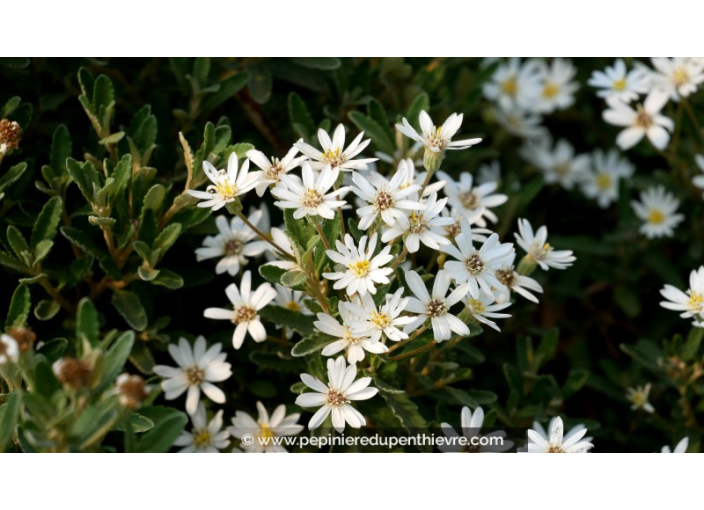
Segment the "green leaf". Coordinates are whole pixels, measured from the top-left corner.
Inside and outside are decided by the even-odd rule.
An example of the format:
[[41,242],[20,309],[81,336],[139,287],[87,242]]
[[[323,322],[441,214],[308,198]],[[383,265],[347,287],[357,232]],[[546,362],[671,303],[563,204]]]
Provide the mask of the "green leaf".
[[22,234],[17,227],[10,225],[7,230],[7,239],[10,246],[18,258],[23,261],[29,266],[31,265],[31,258],[33,251],[30,247]]
[[287,272],[285,269],[269,264],[265,264],[260,266],[259,267],[259,274],[266,280],[271,283],[277,284],[281,284],[281,277]]
[[108,190],[108,204],[112,206],[118,201],[124,199],[124,193],[128,185],[132,175],[132,165],[133,167],[132,157],[130,154],[126,154],[119,160],[111,174],[113,181]]
[[552,328],[545,333],[542,338],[535,354],[534,362],[536,369],[541,366],[552,357],[556,350],[558,345],[559,336],[559,332],[558,328]]
[[291,92],[288,97],[288,111],[292,126],[300,126],[301,129],[296,130],[299,135],[304,138],[311,137],[316,130],[315,123],[302,98],[296,92]]
[[113,305],[129,325],[134,329],[141,332],[148,326],[148,320],[146,312],[138,296],[134,292],[120,290],[113,293],[112,300]]
[[311,316],[307,316],[280,306],[270,305],[262,309],[259,313],[262,317],[278,325],[287,327],[299,333],[303,336],[310,336],[316,331],[313,323],[315,319]]
[[100,145],[116,144],[125,137],[125,132],[121,131],[119,132],[113,133],[106,137],[101,139],[99,142]]
[[47,360],[49,364],[53,363],[61,357],[65,351],[68,345],[68,340],[64,338],[57,338],[47,342],[40,347],[37,351],[37,353],[43,355]]
[[283,274],[281,278],[281,284],[287,287],[294,288],[299,288],[304,285],[307,280],[308,276],[304,271],[296,270],[290,270]]
[[151,281],[155,279],[159,275],[160,271],[158,270],[140,266],[138,269],[138,274],[140,278],[144,281]]
[[130,353],[135,340],[135,333],[132,331],[126,331],[116,338],[106,353],[101,387],[105,387],[113,382],[120,373],[124,371],[124,366]]
[[22,392],[18,390],[11,393],[7,396],[6,401],[0,408],[0,453],[4,453],[9,450],[13,449],[12,441],[19,418],[22,400]]
[[264,104],[270,99],[273,86],[273,81],[271,73],[269,69],[266,65],[260,65],[254,64],[247,67],[247,69],[251,76],[248,87],[252,97],[258,104]]
[[95,189],[101,189],[103,186],[103,179],[101,175],[90,161],[81,163],[69,157],[66,162],[67,169],[73,180],[77,185],[85,198],[91,204],[95,203]]
[[174,409],[166,407],[157,406],[142,409],[139,413],[154,422],[154,427],[143,435],[140,440],[138,446],[138,451],[142,453],[166,453],[183,430],[188,420],[187,416],[183,413]]
[[266,353],[262,351],[251,351],[249,357],[250,361],[257,365],[258,367],[271,370],[296,374],[297,376],[306,369],[301,360],[289,358],[282,353]]
[[132,351],[130,354],[129,359],[134,366],[141,372],[144,374],[152,374],[155,361],[146,342],[137,342],[133,347]]
[[350,119],[360,130],[365,132],[366,135],[370,137],[379,150],[387,154],[393,155],[395,151],[394,141],[388,137],[386,130],[378,123],[373,119],[357,111],[351,111],[348,115]]
[[76,228],[63,226],[59,229],[63,236],[87,254],[88,254],[99,260],[103,259],[108,255],[100,248],[82,231]]
[[159,184],[154,184],[149,190],[145,196],[142,206],[141,217],[144,218],[145,212],[148,210],[152,210],[155,214],[158,213],[162,206],[166,195],[166,191],[163,185]]
[[688,362],[693,359],[694,359],[698,352],[703,338],[704,340],[704,328],[696,327],[692,327],[687,337],[686,343],[683,348],[681,357],[683,361]]
[[60,306],[55,300],[51,299],[49,300],[43,300],[38,303],[34,310],[34,316],[39,320],[44,321],[52,319],[60,310]]
[[[129,424],[133,433],[142,433],[146,432],[150,430],[154,427],[154,422],[150,419],[138,413],[132,413],[129,417]],[[125,428],[121,422],[120,424],[116,425],[113,430],[121,431],[125,431]]]
[[156,238],[152,246],[152,250],[160,250],[159,260],[161,259],[178,238],[182,229],[181,225],[177,223],[172,223],[163,229]]
[[295,357],[299,357],[314,353],[321,350],[326,346],[336,340],[335,339],[327,335],[317,332],[312,335],[304,338],[295,344],[290,354]]
[[93,103],[96,113],[100,113],[100,107],[107,108],[115,101],[114,88],[111,80],[106,75],[101,75],[94,81],[93,94]]
[[415,97],[406,114],[406,117],[410,124],[420,133],[419,116],[422,110],[428,112],[430,108],[430,103],[428,94],[424,92]]
[[66,165],[66,160],[72,156],[73,147],[68,128],[62,124],[55,129],[52,140],[50,162],[51,160],[51,167],[57,176],[63,175],[67,173]]
[[0,193],[10,185],[17,181],[23,174],[27,168],[27,162],[23,162],[18,164],[11,167],[8,171],[3,173],[0,177]]
[[27,273],[27,266],[16,259],[12,256],[0,250],[0,264],[1,264],[9,268],[22,273]]
[[220,82],[220,87],[218,91],[208,96],[202,105],[202,110],[205,111],[212,110],[227,100],[232,97],[248,83],[250,76],[247,72],[242,72],[231,76]]
[[286,232],[291,241],[297,245],[301,253],[305,252],[308,241],[311,236],[308,235],[307,222],[303,219],[296,220],[293,216],[293,209],[284,209],[284,219],[286,228]]
[[153,284],[163,286],[170,289],[175,290],[180,288],[184,285],[184,281],[182,277],[174,272],[166,269],[160,269],[157,276],[150,282]]
[[587,370],[579,369],[573,369],[569,371],[568,377],[562,389],[562,393],[564,398],[571,396],[582,388],[586,382],[589,374]]
[[31,237],[31,243],[32,247],[36,247],[39,242],[46,239],[53,240],[56,234],[61,217],[62,209],[63,205],[62,200],[59,196],[53,196],[45,204],[38,216],[33,229]]
[[54,244],[53,240],[48,239],[44,239],[37,244],[34,253],[34,264],[35,266],[45,259],[48,255],[52,248]]
[[411,433],[413,429],[422,429],[427,428],[427,422],[421,415],[416,404],[412,402],[410,398],[406,392],[396,388],[375,377],[373,385],[379,389],[379,394],[384,400],[403,427]]
[[341,60],[336,57],[289,57],[289,60],[303,67],[322,70],[333,70],[339,68],[341,65]]
[[84,338],[90,342],[93,346],[97,345],[99,338],[99,322],[98,313],[92,301],[85,296],[78,304],[76,319],[76,336],[81,339]]
[[[31,299],[29,287],[25,285],[19,285],[14,291],[5,323],[6,327],[16,327],[23,326],[29,314],[31,306]],[[21,323],[17,323],[21,320]]]

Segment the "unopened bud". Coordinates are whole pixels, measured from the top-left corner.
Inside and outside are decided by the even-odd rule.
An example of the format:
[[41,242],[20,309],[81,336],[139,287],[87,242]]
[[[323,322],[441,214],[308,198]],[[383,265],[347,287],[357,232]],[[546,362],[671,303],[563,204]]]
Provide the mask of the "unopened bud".
[[537,262],[533,256],[527,253],[521,260],[518,265],[517,270],[518,274],[525,276],[530,276],[535,270],[537,266]]
[[80,389],[88,385],[89,383],[93,368],[90,362],[83,360],[78,360],[73,358],[65,357],[55,362],[52,367],[55,375],[60,382],[69,386],[75,389]]
[[5,155],[18,148],[21,140],[22,130],[20,126],[17,122],[6,119],[2,119],[0,122],[0,155]]
[[125,374],[118,376],[115,384],[118,397],[120,404],[130,409],[137,409],[148,394],[148,389],[143,378],[137,375]]
[[442,150],[435,152],[426,147],[424,154],[424,169],[431,174],[440,168],[444,155],[444,151]]
[[8,330],[7,334],[11,337],[17,342],[19,349],[20,353],[26,352],[32,348],[36,339],[36,335],[30,328],[24,327],[13,327]]

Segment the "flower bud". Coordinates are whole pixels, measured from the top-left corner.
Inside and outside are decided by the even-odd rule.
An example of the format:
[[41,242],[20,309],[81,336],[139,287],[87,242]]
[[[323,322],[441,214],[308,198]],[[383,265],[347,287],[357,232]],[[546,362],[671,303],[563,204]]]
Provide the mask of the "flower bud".
[[78,360],[70,357],[66,357],[56,361],[52,366],[54,374],[60,382],[77,390],[83,388],[89,384],[93,368],[90,362],[86,360]]
[[0,122],[0,156],[3,156],[18,148],[21,140],[22,130],[20,126],[17,122],[6,119],[2,119]]
[[137,409],[148,394],[148,389],[143,378],[137,375],[124,374],[119,375],[116,381],[115,386],[116,391],[120,404],[130,409]]
[[30,328],[24,327],[14,327],[9,329],[7,333],[10,337],[14,338],[18,345],[20,353],[26,352],[32,348],[36,340],[36,335]]
[[424,169],[431,174],[440,168],[444,155],[444,151],[442,150],[435,152],[426,147],[424,154]]

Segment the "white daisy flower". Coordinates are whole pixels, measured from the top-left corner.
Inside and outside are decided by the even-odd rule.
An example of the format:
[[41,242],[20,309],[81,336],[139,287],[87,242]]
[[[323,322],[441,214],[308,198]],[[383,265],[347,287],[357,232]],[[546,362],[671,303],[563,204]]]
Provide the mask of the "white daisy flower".
[[661,237],[672,237],[674,234],[674,230],[680,222],[684,220],[684,215],[676,213],[680,204],[679,200],[675,198],[673,194],[665,190],[664,186],[660,186],[649,188],[640,194],[640,202],[633,200],[631,204],[638,218],[644,222],[638,231],[650,239]]
[[[248,227],[240,217],[233,217],[229,222],[225,216],[217,216],[216,223],[219,234],[215,236],[207,236],[203,242],[203,246],[195,250],[198,262],[217,257],[222,257],[216,266],[216,274],[222,274],[226,272],[233,276],[239,272],[241,266],[247,265],[249,257],[254,257],[262,254],[266,249],[262,244],[269,244],[264,242],[249,242],[258,236]],[[262,211],[256,211],[247,219],[256,227],[262,216]]]
[[204,317],[212,319],[230,320],[236,326],[233,336],[233,345],[236,350],[241,347],[247,331],[256,343],[266,340],[266,331],[257,312],[270,303],[276,296],[276,290],[268,283],[261,284],[253,294],[251,290],[251,271],[246,271],[243,275],[239,289],[236,284],[232,283],[224,290],[234,309],[208,308],[204,311]]
[[225,402],[225,393],[212,383],[224,381],[232,375],[231,365],[225,361],[227,354],[221,352],[221,344],[215,344],[206,350],[206,339],[199,335],[192,349],[186,338],[180,338],[178,346],[170,343],[168,350],[178,367],[159,365],[154,366],[154,371],[157,375],[166,378],[161,384],[167,400],[174,400],[187,391],[186,404],[186,410],[191,416],[197,411],[201,390],[213,402],[221,404]]
[[522,63],[519,58],[514,57],[498,66],[490,80],[483,85],[483,93],[486,98],[497,103],[505,111],[515,110],[517,106],[521,110],[532,110],[536,100],[541,91],[542,71],[540,62],[536,60],[529,60]]
[[601,208],[607,208],[610,204],[618,199],[619,191],[619,180],[630,178],[634,172],[634,167],[627,159],[621,158],[619,152],[613,148],[607,154],[598,149],[592,154],[593,169],[589,169],[584,175],[581,181],[581,187],[584,195],[591,199],[595,199]]
[[455,219],[453,218],[439,216],[447,202],[447,197],[437,201],[437,196],[434,192],[424,203],[425,210],[419,213],[413,212],[409,217],[403,216],[399,218],[395,226],[385,229],[381,238],[382,242],[387,243],[402,235],[404,244],[409,253],[415,253],[419,250],[421,242],[430,248],[436,250],[442,245],[451,244],[445,236],[444,228],[455,223]]
[[12,363],[18,363],[20,354],[19,346],[16,340],[11,336],[4,334],[0,334],[0,366]]
[[418,192],[422,186],[414,184],[403,188],[402,185],[406,176],[406,168],[397,170],[390,182],[378,173],[371,173],[368,179],[358,173],[353,173],[352,179],[356,186],[350,186],[352,192],[369,204],[359,208],[356,213],[360,216],[358,228],[362,230],[367,230],[379,216],[387,226],[394,226],[398,218],[405,215],[405,211],[417,211],[425,209],[425,205],[418,202]]
[[[439,171],[438,176],[446,181],[444,192],[448,199],[450,205],[471,219],[477,210],[482,210],[481,216],[485,217],[494,223],[498,221],[498,217],[489,209],[502,205],[508,200],[508,196],[501,194],[494,194],[498,186],[498,182],[488,182],[477,186],[473,186],[473,178],[472,174],[465,172],[461,173],[457,182],[444,172]],[[474,222],[481,227],[486,227],[486,221],[481,217]]]
[[[663,289],[660,290],[661,295],[668,301],[659,302],[662,307],[670,310],[681,312],[680,318],[695,318],[693,325],[700,327],[704,327],[704,298],[704,265],[697,270],[691,271],[689,281],[689,288],[684,292],[669,284],[665,284]],[[698,318],[700,322],[696,322]]]
[[[416,163],[410,159],[405,159],[401,160],[397,168],[397,172],[402,172],[404,175],[400,188],[404,189],[417,184],[420,190],[427,176],[427,172],[425,171],[416,174]],[[427,185],[423,191],[422,197],[428,196],[442,189],[445,185],[445,181],[440,180]]]
[[664,90],[669,94],[670,98],[676,101],[683,97],[686,98],[697,90],[699,85],[704,81],[704,69],[699,66],[686,57],[675,57],[671,58],[663,57],[652,57],[651,61],[655,69],[651,76],[652,84],[653,88],[660,88]]
[[463,120],[463,114],[452,113],[440,127],[436,127],[427,113],[423,109],[419,116],[419,122],[421,129],[420,135],[410,124],[404,117],[401,124],[396,124],[396,128],[406,136],[422,144],[427,150],[437,153],[446,150],[459,150],[466,149],[481,142],[482,138],[477,138],[452,141],[452,137],[458,132]]
[[515,252],[512,257],[505,259],[495,273],[498,280],[508,289],[535,303],[538,303],[538,299],[531,291],[542,293],[544,288],[534,279],[520,274],[514,269]]
[[556,417],[551,422],[549,426],[550,436],[531,429],[527,431],[528,438],[527,453],[586,453],[587,450],[593,448],[593,444],[583,438],[588,430],[582,426],[573,428],[566,436],[563,436],[563,423],[561,417]]
[[237,411],[232,419],[232,426],[228,429],[233,438],[241,439],[248,434],[253,440],[251,445],[242,444],[245,453],[288,453],[282,445],[275,444],[275,438],[298,435],[304,429],[303,425],[297,424],[301,414],[295,413],[286,416],[286,407],[282,404],[275,409],[271,416],[261,402],[257,402],[258,418],[256,422],[247,412]]
[[451,307],[462,299],[466,294],[466,290],[457,288],[447,295],[451,281],[450,274],[443,269],[437,273],[433,286],[432,293],[428,292],[422,279],[415,271],[405,272],[406,282],[415,297],[409,297],[406,310],[412,313],[420,314],[404,327],[404,333],[409,334],[430,319],[435,339],[438,343],[452,338],[452,332],[462,336],[468,336],[470,331],[467,325],[449,311]]
[[[511,314],[502,313],[498,313],[512,304],[507,300],[499,302],[496,297],[489,295],[482,291],[477,299],[467,295],[465,302],[466,308],[477,321],[487,325],[493,329],[500,332],[500,329],[492,319],[502,319],[511,317]],[[499,297],[504,297],[503,295],[499,294]]]
[[[291,289],[279,284],[274,285],[277,293],[274,299],[276,303],[284,308],[306,315],[313,315],[306,306],[303,300],[307,297],[303,292]],[[290,339],[293,335],[293,331],[291,329],[284,327],[286,338]],[[276,325],[277,329],[278,329],[282,326]]]
[[381,339],[382,335],[392,341],[399,341],[409,337],[400,329],[415,319],[409,316],[401,316],[408,302],[408,297],[402,297],[404,289],[400,287],[394,294],[385,296],[385,301],[378,309],[370,294],[365,294],[361,299],[361,304],[354,302],[346,303],[348,309],[360,317],[359,326],[367,332],[372,342],[377,342]]
[[349,401],[367,400],[378,394],[378,389],[368,387],[372,380],[371,377],[365,377],[355,380],[357,373],[357,368],[355,364],[346,365],[344,357],[340,356],[335,360],[329,359],[327,363],[328,385],[308,374],[301,374],[301,379],[305,385],[315,391],[298,395],[295,403],[302,407],[314,407],[323,406],[313,415],[307,427],[312,430],[320,426],[332,412],[332,425],[339,433],[343,433],[346,423],[355,429],[367,424],[365,418],[351,405]]
[[514,233],[518,245],[526,252],[526,256],[530,258],[539,265],[544,270],[549,270],[549,268],[564,269],[571,266],[576,259],[571,250],[555,250],[547,241],[548,232],[546,226],[541,226],[534,235],[533,229],[529,221],[525,219],[519,219],[518,222],[519,233]]
[[623,151],[632,148],[646,135],[656,149],[663,150],[669,142],[670,138],[669,131],[674,130],[674,123],[671,119],[659,113],[668,101],[668,93],[660,89],[656,89],[649,93],[643,104],[634,109],[627,104],[617,99],[607,98],[608,109],[603,112],[603,117],[605,121],[613,125],[627,128],[617,135],[616,143]]
[[326,251],[329,258],[337,264],[344,266],[345,270],[341,270],[331,273],[322,273],[327,280],[337,280],[333,287],[337,290],[345,288],[348,296],[358,293],[361,297],[368,292],[376,294],[376,284],[384,284],[389,283],[388,275],[393,273],[393,269],[382,267],[392,261],[394,257],[390,254],[391,246],[385,246],[375,257],[374,253],[377,243],[378,234],[374,233],[371,237],[367,246],[368,237],[364,236],[360,239],[359,246],[355,246],[355,239],[349,234],[345,234],[345,244],[336,239],[337,251],[331,250]]
[[227,170],[218,170],[208,161],[203,161],[203,170],[212,183],[207,187],[206,191],[188,190],[188,194],[203,201],[196,205],[204,208],[208,207],[216,211],[230,203],[235,201],[237,196],[241,195],[254,188],[261,177],[259,172],[249,173],[249,159],[245,160],[239,170],[237,154],[233,152],[229,158]]
[[656,411],[649,401],[649,393],[652,385],[648,383],[644,386],[640,386],[636,388],[628,388],[626,397],[632,404],[631,409],[633,410],[642,409],[650,414]]
[[662,447],[661,453],[686,453],[687,447],[688,449],[689,438],[685,436],[675,447],[673,452],[668,445]]
[[533,109],[541,113],[551,113],[556,110],[569,108],[574,102],[576,92],[579,88],[578,83],[574,81],[577,70],[570,61],[560,58],[554,58],[549,66],[541,62],[543,67],[541,88],[534,105]]
[[314,169],[319,170],[329,165],[334,170],[343,171],[366,170],[368,164],[377,160],[376,158],[358,159],[353,159],[363,151],[370,143],[370,139],[363,141],[364,131],[359,134],[346,149],[344,148],[345,138],[345,127],[340,123],[335,130],[332,140],[327,132],[322,129],[318,129],[318,137],[322,152],[300,139],[294,145],[301,153],[311,159],[310,164]]
[[568,141],[561,139],[556,142],[554,148],[550,147],[549,143],[545,144],[533,144],[531,148],[524,151],[524,156],[527,152],[532,151],[530,157],[532,161],[543,173],[547,184],[559,183],[563,188],[570,190],[583,179],[591,164],[589,154],[575,155],[575,151],[572,145]]
[[625,62],[621,59],[617,59],[611,67],[607,67],[604,71],[594,71],[588,82],[589,85],[598,89],[597,96],[605,98],[613,98],[628,103],[638,98],[639,94],[646,94],[650,89],[650,77],[648,71],[639,67],[628,71]]
[[365,356],[365,351],[375,354],[380,354],[388,352],[388,348],[380,341],[371,339],[369,327],[363,321],[363,315],[357,315],[349,305],[349,303],[341,302],[338,309],[343,322],[342,324],[328,314],[322,313],[317,314],[318,320],[314,324],[318,330],[333,337],[338,339],[327,345],[322,351],[323,356],[332,356],[344,350],[346,351],[348,363],[356,363],[363,360]]
[[[694,186],[700,189],[704,190],[704,175],[697,175],[692,178],[692,182]],[[704,171],[704,155],[698,153],[695,157],[696,164],[703,173]]]
[[540,114],[517,107],[511,107],[507,108],[501,107],[497,107],[492,109],[495,118],[499,125],[509,133],[517,137],[531,139],[542,138],[547,135],[547,129],[542,125],[543,120]]
[[443,268],[448,272],[457,285],[474,298],[480,298],[480,289],[490,296],[494,296],[493,289],[505,294],[509,293],[504,285],[497,279],[495,271],[501,267],[505,259],[509,259],[515,252],[512,243],[500,243],[498,234],[492,233],[479,249],[474,248],[472,237],[472,228],[467,221],[463,220],[461,233],[454,238],[457,246],[453,245],[441,246],[440,250],[456,259],[446,261]]
[[306,160],[306,156],[295,157],[299,152],[296,147],[292,147],[285,157],[280,160],[275,157],[267,158],[264,153],[256,150],[251,150],[246,153],[248,159],[261,169],[261,177],[255,188],[258,196],[262,197],[267,188],[280,182],[281,175],[285,175],[290,171],[300,166],[302,162]]
[[339,168],[324,167],[319,174],[315,174],[309,162],[302,162],[302,180],[293,175],[281,175],[279,184],[273,188],[271,192],[273,196],[280,200],[274,203],[282,209],[295,208],[294,218],[299,219],[305,216],[318,216],[328,219],[333,219],[335,215],[334,210],[345,205],[345,201],[336,199],[341,194],[346,192],[347,188],[341,188],[328,193],[335,183],[339,175]]
[[228,430],[222,430],[223,420],[223,410],[217,412],[210,422],[206,422],[206,411],[202,401],[198,406],[196,412],[191,416],[191,420],[193,427],[191,431],[183,431],[179,437],[174,441],[174,446],[184,447],[179,450],[179,453],[216,453],[225,448],[230,444]]
[[[466,445],[460,445],[457,439],[453,439],[454,442],[450,444],[443,444],[437,447],[443,452],[448,453],[487,453],[504,452],[512,448],[514,444],[511,440],[505,440],[506,432],[501,430],[491,432],[485,435],[480,434],[484,419],[484,412],[481,407],[477,407],[473,414],[470,408],[465,406],[461,412],[461,434],[468,440]],[[490,437],[503,438],[503,441],[496,441],[497,444],[475,445],[469,444],[471,440],[478,441],[479,437],[492,438]],[[441,427],[446,437],[451,438],[459,438],[460,436],[451,425],[442,422]]]

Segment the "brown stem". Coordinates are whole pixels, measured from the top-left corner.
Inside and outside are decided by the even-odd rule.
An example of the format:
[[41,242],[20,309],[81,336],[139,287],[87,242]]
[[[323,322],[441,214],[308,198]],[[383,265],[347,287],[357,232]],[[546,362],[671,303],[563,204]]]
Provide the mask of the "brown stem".
[[433,340],[433,341],[418,348],[410,352],[398,356],[387,358],[390,360],[396,361],[412,357],[431,349],[437,344],[437,340]]
[[241,211],[238,211],[236,214],[246,225],[262,239],[269,243],[273,247],[285,257],[291,260],[295,260],[294,256],[282,248],[271,239],[269,238],[256,227],[243,215]]
[[315,227],[321,239],[327,250],[332,250],[332,248],[330,244],[322,230],[322,229],[320,225],[321,224],[315,223]]

